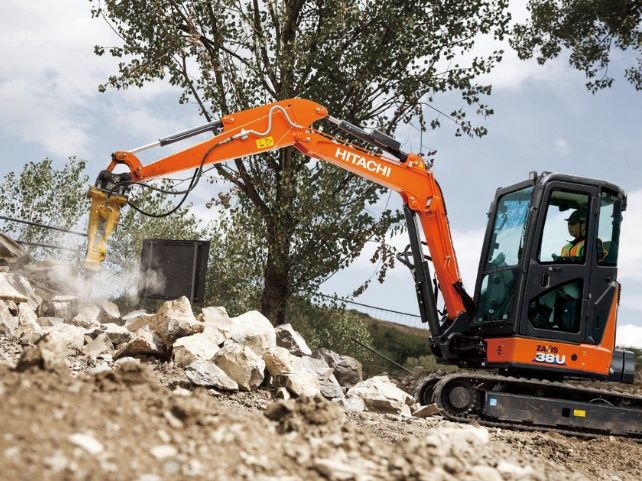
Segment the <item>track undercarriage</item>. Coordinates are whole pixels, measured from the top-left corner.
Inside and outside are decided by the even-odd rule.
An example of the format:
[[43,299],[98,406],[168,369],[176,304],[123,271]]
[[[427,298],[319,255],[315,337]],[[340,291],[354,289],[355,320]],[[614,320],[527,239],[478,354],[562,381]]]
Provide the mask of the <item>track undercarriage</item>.
[[475,422],[488,426],[522,430],[553,431],[578,436],[590,437],[612,435],[631,438],[642,442],[642,397],[569,383],[498,375],[489,373],[456,373],[430,376],[420,382],[415,392],[416,400],[422,404],[435,403],[446,418],[459,422]]

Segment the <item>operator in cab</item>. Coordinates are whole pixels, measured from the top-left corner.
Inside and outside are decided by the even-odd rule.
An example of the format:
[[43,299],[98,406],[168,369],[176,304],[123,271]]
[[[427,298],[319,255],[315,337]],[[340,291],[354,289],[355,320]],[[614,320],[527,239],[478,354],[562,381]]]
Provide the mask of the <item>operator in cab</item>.
[[[561,257],[583,258],[585,246],[586,228],[586,211],[577,208],[566,220],[569,234],[574,238],[563,246],[561,252]],[[597,241],[598,259],[600,262],[608,253],[604,247],[602,242],[598,237]]]
[[561,248],[561,257],[583,257],[585,245],[586,227],[586,216],[585,211],[579,209],[575,210],[566,220],[569,234],[574,238]]

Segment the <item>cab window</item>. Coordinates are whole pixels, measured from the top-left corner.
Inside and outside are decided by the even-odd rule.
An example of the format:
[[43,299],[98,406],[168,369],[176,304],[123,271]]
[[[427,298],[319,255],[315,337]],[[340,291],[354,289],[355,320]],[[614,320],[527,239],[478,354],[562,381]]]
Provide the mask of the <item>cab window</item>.
[[600,210],[599,215],[597,260],[599,265],[612,266],[616,266],[617,264],[621,216],[622,201],[619,197],[607,191],[602,191],[600,195]]
[[541,263],[584,263],[586,258],[585,238],[588,231],[589,207],[589,194],[562,190],[555,190],[551,193],[547,207],[545,223],[539,248],[538,259]]

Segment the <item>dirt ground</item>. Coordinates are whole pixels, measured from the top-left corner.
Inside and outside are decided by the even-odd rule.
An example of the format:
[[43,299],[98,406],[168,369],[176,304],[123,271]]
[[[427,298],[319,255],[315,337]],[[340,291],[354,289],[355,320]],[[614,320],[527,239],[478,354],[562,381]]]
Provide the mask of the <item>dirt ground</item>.
[[642,477],[642,445],[613,438],[585,440],[554,434],[488,429],[489,439],[460,438],[461,426],[435,416],[427,419],[407,418],[371,413],[349,413],[324,399],[308,398],[291,401],[275,401],[268,389],[249,393],[226,394],[189,386],[182,370],[160,362],[129,363],[110,369],[93,366],[79,357],[69,369],[52,372],[34,369],[19,373],[11,369],[21,349],[0,335],[0,480],[118,480],[157,481],[185,479],[204,480],[295,480],[300,479],[363,480],[603,480],[639,481]]

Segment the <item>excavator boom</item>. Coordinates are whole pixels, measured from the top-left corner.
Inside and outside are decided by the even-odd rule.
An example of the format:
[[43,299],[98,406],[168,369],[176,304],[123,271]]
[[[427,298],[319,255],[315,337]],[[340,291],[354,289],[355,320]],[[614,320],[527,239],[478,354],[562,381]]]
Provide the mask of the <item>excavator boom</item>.
[[[427,167],[421,156],[402,152],[397,141],[378,131],[369,133],[347,122],[330,117],[324,107],[312,101],[301,99],[290,99],[224,116],[218,121],[207,124],[207,129],[219,127],[219,131],[212,138],[144,166],[136,155],[138,151],[183,139],[188,134],[200,133],[202,129],[197,128],[130,151],[116,151],[106,171],[102,172],[91,195],[93,204],[90,217],[89,231],[101,234],[91,236],[85,265],[90,268],[97,268],[103,260],[108,236],[117,221],[119,207],[127,188],[131,185],[184,170],[227,161],[287,147],[294,147],[306,155],[332,164],[398,192],[411,216],[417,216],[426,239],[449,318],[454,319],[466,311],[466,300],[451,238],[443,197],[431,170]],[[328,135],[312,127],[313,123],[325,118],[350,134],[370,144],[373,150],[368,150]],[[421,304],[427,305],[429,314],[421,310],[433,333],[441,329],[433,300],[427,292],[431,290],[431,278],[421,278],[418,294]],[[129,171],[125,174],[112,174],[117,165],[125,165]],[[426,260],[414,258],[422,264]],[[380,151],[388,153],[385,157]]]

